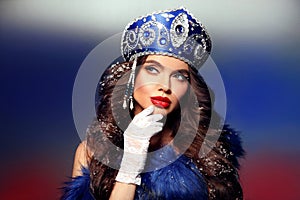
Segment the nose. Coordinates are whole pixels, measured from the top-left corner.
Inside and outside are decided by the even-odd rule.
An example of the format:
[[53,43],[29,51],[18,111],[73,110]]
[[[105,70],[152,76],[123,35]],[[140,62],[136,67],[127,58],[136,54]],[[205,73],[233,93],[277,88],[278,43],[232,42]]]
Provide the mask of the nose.
[[162,79],[159,86],[159,91],[162,91],[167,94],[171,94],[171,84],[169,79],[165,77],[165,78]]

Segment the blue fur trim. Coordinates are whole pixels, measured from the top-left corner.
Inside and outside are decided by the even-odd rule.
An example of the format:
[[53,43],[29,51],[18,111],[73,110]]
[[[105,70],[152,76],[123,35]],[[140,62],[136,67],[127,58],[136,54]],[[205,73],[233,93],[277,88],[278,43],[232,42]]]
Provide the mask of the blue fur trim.
[[78,176],[72,179],[72,181],[64,183],[67,185],[61,189],[63,189],[63,195],[61,198],[61,200],[95,200],[90,192],[90,173],[88,169],[83,167],[82,170],[82,176]]
[[[135,200],[144,200],[157,199],[172,200],[170,199],[184,200],[188,199],[191,200],[195,199],[196,200],[208,199],[207,186],[205,181],[202,175],[195,165],[192,160],[187,157],[183,155],[176,160],[172,163],[163,168],[154,171],[148,172],[142,174],[142,184],[137,187],[135,195]],[[151,157],[151,160],[147,163],[151,165],[156,165],[163,155],[163,159],[168,160],[168,158],[172,158],[176,157],[176,156],[172,147],[167,147],[165,153]],[[160,156],[160,159],[155,158],[156,156]]]

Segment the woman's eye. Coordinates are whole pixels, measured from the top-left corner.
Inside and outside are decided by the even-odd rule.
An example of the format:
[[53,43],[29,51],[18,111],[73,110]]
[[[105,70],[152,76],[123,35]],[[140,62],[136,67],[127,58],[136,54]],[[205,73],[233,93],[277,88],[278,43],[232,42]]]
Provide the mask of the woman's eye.
[[159,72],[155,67],[151,66],[146,66],[145,69],[150,73],[155,74]]
[[172,76],[180,81],[188,81],[189,79],[190,78],[186,75],[182,75],[184,74],[177,72],[179,73],[177,73]]

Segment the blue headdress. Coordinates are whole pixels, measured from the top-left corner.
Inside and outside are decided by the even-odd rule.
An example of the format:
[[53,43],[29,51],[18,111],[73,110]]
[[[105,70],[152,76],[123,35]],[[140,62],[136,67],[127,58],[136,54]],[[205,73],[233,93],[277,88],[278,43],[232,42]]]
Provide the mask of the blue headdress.
[[134,82],[136,63],[136,58],[140,56],[155,54],[171,56],[180,59],[196,69],[199,69],[209,56],[211,49],[211,41],[209,36],[203,25],[184,8],[180,8],[176,9],[157,12],[144,16],[138,18],[128,24],[123,33],[121,44],[121,50],[123,57],[126,61],[134,61],[132,67],[132,72],[130,75],[124,97],[123,108],[127,107],[127,99],[129,96],[130,109],[133,109],[133,97],[132,97]]
[[170,10],[153,13],[149,15],[143,16],[136,19],[127,25],[123,34],[121,46],[122,55],[126,61],[134,60],[138,56],[154,54],[167,55],[180,59],[197,69],[205,62],[211,50],[211,41],[209,36],[203,25],[184,8],[179,8],[174,10]]

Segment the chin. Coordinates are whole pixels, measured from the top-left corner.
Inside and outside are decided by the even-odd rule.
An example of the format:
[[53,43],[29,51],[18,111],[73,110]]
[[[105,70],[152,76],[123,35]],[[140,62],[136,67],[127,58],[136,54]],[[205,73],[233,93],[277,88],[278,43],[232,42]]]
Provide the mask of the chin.
[[162,114],[163,116],[167,116],[169,112],[164,108],[158,107],[156,105],[153,113],[156,114]]

